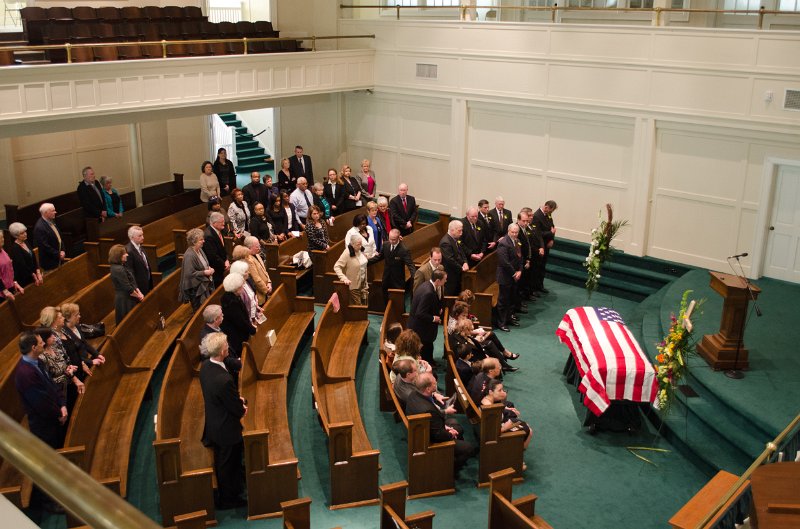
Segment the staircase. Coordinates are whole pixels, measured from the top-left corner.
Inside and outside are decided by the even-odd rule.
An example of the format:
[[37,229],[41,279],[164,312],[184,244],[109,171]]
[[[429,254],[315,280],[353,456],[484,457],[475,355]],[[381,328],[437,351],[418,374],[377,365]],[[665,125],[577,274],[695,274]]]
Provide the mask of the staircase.
[[[690,267],[654,258],[630,256],[620,251],[614,251],[611,258],[602,267],[598,291],[636,301],[642,301],[690,270]],[[583,265],[589,250],[589,244],[558,238],[549,255],[547,266],[547,276],[553,280],[577,286],[583,286],[586,281],[587,273]]]
[[[235,113],[219,113],[218,116],[226,125],[235,127],[236,141],[236,155],[238,164],[236,167],[237,174],[249,174],[254,171],[264,172],[274,169],[274,162],[247,127],[243,126],[242,121],[238,119]],[[265,158],[270,158],[270,161],[265,161]]]

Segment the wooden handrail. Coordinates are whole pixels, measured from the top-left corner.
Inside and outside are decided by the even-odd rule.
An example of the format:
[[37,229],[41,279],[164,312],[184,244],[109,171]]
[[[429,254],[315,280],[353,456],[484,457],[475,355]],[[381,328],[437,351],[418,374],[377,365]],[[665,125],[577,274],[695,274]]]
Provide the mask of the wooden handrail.
[[754,461],[731,488],[729,489],[696,527],[696,529],[703,529],[733,497],[745,482],[749,480],[752,473],[775,453],[779,446],[800,423],[800,414],[798,414],[780,434],[772,441],[767,444],[765,449]]
[[277,37],[222,39],[163,40],[157,41],[137,41],[103,42],[75,44],[68,43],[62,44],[53,44],[26,46],[0,46],[0,51],[36,51],[60,49],[66,50],[68,63],[72,62],[72,50],[78,48],[115,47],[150,45],[158,45],[162,47],[162,57],[167,59],[167,48],[171,45],[204,44],[215,43],[243,43],[243,55],[247,55],[247,42],[271,42],[312,40],[312,51],[316,51],[316,40],[332,40],[366,38],[375,38],[375,34],[363,34],[365,35],[319,36],[295,37]]

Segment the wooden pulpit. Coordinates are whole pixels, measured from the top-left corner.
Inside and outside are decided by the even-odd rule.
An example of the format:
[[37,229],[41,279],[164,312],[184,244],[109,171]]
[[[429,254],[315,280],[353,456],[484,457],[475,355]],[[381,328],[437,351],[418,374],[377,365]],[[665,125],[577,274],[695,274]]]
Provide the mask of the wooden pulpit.
[[751,476],[752,496],[753,505],[750,516],[750,525],[755,529],[795,529],[800,527],[800,492],[797,485],[800,481],[800,462],[783,462],[763,465],[757,468]]
[[[723,309],[720,328],[718,333],[711,335],[704,335],[696,350],[708,363],[714,370],[733,369],[745,369],[749,367],[748,352],[743,343],[743,330],[747,316],[748,304],[750,297],[745,280],[735,275],[710,271],[712,289],[723,297]],[[754,298],[758,296],[761,290],[751,283],[750,287]],[[738,346],[738,362],[736,362],[737,348]]]

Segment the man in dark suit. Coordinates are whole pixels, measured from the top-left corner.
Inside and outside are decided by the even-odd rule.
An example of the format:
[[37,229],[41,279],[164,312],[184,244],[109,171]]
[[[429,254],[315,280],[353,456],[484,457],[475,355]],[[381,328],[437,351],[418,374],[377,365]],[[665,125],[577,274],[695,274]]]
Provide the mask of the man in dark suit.
[[483,227],[479,223],[479,213],[477,208],[472,207],[467,210],[466,215],[462,221],[463,227],[462,235],[460,240],[462,249],[467,259],[468,266],[471,268],[478,264],[485,254],[486,248],[486,244],[483,237],[484,231]]
[[489,221],[489,226],[493,241],[497,241],[502,237],[506,235],[508,227],[513,221],[512,214],[510,210],[504,208],[505,202],[503,197],[498,196],[495,200],[495,208],[489,210],[487,214]]
[[245,185],[242,189],[244,201],[247,202],[250,210],[252,212],[256,203],[262,204],[267,210],[270,206],[269,198],[270,194],[269,190],[265,185],[261,183],[261,177],[258,171],[251,172],[251,182]]
[[522,275],[518,283],[517,288],[513,289],[514,312],[528,313],[526,302],[529,298],[530,293],[529,289],[530,281],[530,276],[532,272],[532,249],[527,230],[529,226],[529,218],[527,213],[522,209],[517,216],[517,225],[519,229],[518,241],[521,255],[522,270]]
[[152,268],[153,264],[149,261],[143,250],[142,245],[144,241],[144,236],[142,228],[138,226],[133,226],[127,230],[129,241],[125,246],[128,257],[124,264],[132,273],[137,286],[140,291],[143,295],[147,295],[153,286],[152,275]]
[[418,210],[414,196],[408,195],[408,185],[402,182],[398,187],[398,194],[390,200],[389,205],[392,226],[400,230],[401,235],[405,236],[413,232],[414,224],[417,220]]
[[444,287],[444,295],[449,296],[454,296],[458,295],[461,289],[461,278],[462,272],[468,270],[469,268],[465,254],[461,248],[459,241],[463,232],[463,226],[461,220],[452,220],[448,226],[448,233],[443,236],[440,242],[440,246],[442,254],[442,260],[447,276],[447,281]]
[[455,441],[454,458],[454,472],[457,472],[476,451],[473,445],[463,439],[463,429],[455,418],[446,418],[447,413],[455,413],[455,409],[451,407],[444,410],[437,405],[433,395],[436,390],[436,381],[431,373],[418,374],[416,382],[417,391],[410,394],[407,399],[405,410],[407,415],[430,414],[430,442],[437,443],[451,441]]
[[529,299],[535,299],[542,294],[538,292],[539,272],[541,265],[541,261],[545,253],[545,244],[541,233],[537,226],[533,216],[534,211],[531,207],[526,207],[522,210],[527,214],[529,221],[526,232],[531,249],[531,267],[528,276],[528,283],[527,288],[529,295]]
[[380,254],[384,261],[384,267],[382,279],[382,286],[384,302],[388,304],[388,289],[405,289],[406,284],[405,269],[408,269],[410,276],[414,277],[416,270],[409,251],[401,242],[399,230],[393,228],[389,233],[388,240],[383,246]]
[[[66,403],[39,357],[43,353],[44,343],[41,337],[32,332],[23,332],[19,339],[19,348],[22,355],[16,367],[14,374],[15,387],[28,418],[28,427],[33,434],[54,449],[62,448],[63,427],[67,419],[67,410]],[[43,500],[43,507],[50,512],[63,514],[63,508],[45,496]]]
[[501,331],[509,332],[508,325],[520,326],[518,322],[512,320],[513,298],[513,291],[521,277],[522,271],[521,253],[518,240],[519,228],[516,224],[510,224],[507,235],[498,240],[497,248],[498,256],[498,262],[496,277],[499,288],[499,292],[497,304],[497,326]]
[[105,220],[107,216],[105,200],[103,194],[101,186],[96,180],[94,171],[91,167],[87,166],[82,171],[83,180],[79,183],[76,191],[83,209],[87,218],[92,218],[97,219],[101,222]]
[[218,487],[218,492],[216,505],[218,509],[229,509],[246,505],[246,501],[243,497],[244,488],[243,443],[241,418],[247,413],[246,402],[240,397],[235,383],[224,362],[228,354],[227,339],[223,333],[212,333],[205,340],[209,357],[201,366],[199,377],[205,405],[205,423],[202,440],[205,446],[213,448],[214,454],[214,470]]
[[490,253],[496,249],[496,241],[493,237],[493,235],[489,221],[489,210],[490,208],[489,201],[485,199],[481,199],[478,203],[478,214],[477,221],[478,225],[481,229],[483,237],[483,241],[486,247],[485,253]]
[[38,208],[41,216],[37,221],[33,229],[34,240],[39,249],[39,263],[43,270],[47,272],[58,268],[65,258],[65,249],[60,232],[55,223],[56,211],[55,206],[50,203],[44,203]]
[[298,144],[295,148],[295,156],[289,158],[290,166],[290,175],[295,179],[302,177],[306,178],[309,187],[314,185],[313,171],[311,157],[307,155],[304,155],[303,147]]
[[429,363],[435,365],[433,358],[433,345],[436,338],[441,320],[443,301],[436,292],[445,284],[447,274],[442,270],[434,270],[430,280],[419,286],[413,297],[408,324],[408,328],[415,331],[419,336],[422,343],[421,357]]
[[[412,297],[419,287],[430,280],[433,272],[437,269],[444,269],[441,264],[442,262],[442,255],[440,247],[431,247],[429,260],[420,267],[413,276]],[[443,296],[443,292],[439,292],[440,297]]]
[[204,231],[204,237],[203,250],[209,263],[209,266],[214,269],[213,279],[215,288],[221,285],[226,271],[229,269],[230,265],[225,248],[222,230],[225,224],[225,216],[218,212],[212,212],[209,216],[209,224]]
[[553,247],[556,230],[552,217],[552,213],[557,209],[556,201],[549,200],[533,214],[533,223],[541,234],[544,245],[544,252],[540,256],[540,260],[535,267],[536,275],[534,285],[536,291],[545,294],[549,292],[544,286],[543,283],[546,271],[546,265],[550,249]]
[[473,372],[471,361],[473,357],[472,353],[473,349],[466,344],[460,344],[456,346],[455,353],[457,357],[456,368],[460,379],[463,385],[468,386],[474,377],[474,370]]
[[497,358],[489,357],[482,360],[480,372],[476,374],[473,378],[467,385],[467,391],[473,401],[477,404],[479,404],[483,396],[490,379],[502,380],[502,366]]

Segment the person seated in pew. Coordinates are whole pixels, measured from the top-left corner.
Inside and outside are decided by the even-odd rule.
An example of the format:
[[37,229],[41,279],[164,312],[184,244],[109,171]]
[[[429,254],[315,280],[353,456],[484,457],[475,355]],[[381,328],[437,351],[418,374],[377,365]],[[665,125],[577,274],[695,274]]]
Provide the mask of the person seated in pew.
[[113,186],[113,182],[112,177],[106,176],[101,176],[99,181],[101,186],[107,215],[108,218],[115,217],[123,217],[124,207],[121,198],[117,190]]
[[471,321],[472,321],[474,326],[473,335],[485,335],[494,343],[498,350],[502,351],[507,360],[516,360],[520,355],[516,353],[513,353],[504,346],[497,335],[489,329],[488,331],[481,326],[477,317],[469,312],[470,307],[475,300],[475,297],[471,290],[466,289],[457,296],[457,302],[460,301],[466,303],[467,305],[465,316]]
[[213,165],[208,159],[201,164],[201,173],[199,178],[200,186],[200,200],[203,202],[209,202],[209,199],[214,196],[219,197],[221,194],[220,183],[217,176],[213,173]]
[[473,362],[473,348],[466,344],[460,344],[454,348],[454,353],[456,357],[456,368],[461,381],[464,385],[468,386],[475,374],[480,368],[480,362]]
[[84,380],[88,376],[86,371],[84,371],[84,365],[80,358],[72,358],[65,347],[64,341],[68,339],[63,330],[65,323],[65,319],[59,307],[48,306],[41,310],[40,315],[40,324],[45,327],[49,328],[53,333],[54,337],[53,349],[56,354],[64,358],[67,364],[72,367],[72,373],[68,378],[68,383],[66,395],[66,399],[68,411],[71,412],[79,394],[83,394],[85,390]]
[[[506,405],[503,411],[503,416],[500,431],[503,432],[523,431],[527,434],[522,448],[527,449],[532,439],[532,430],[528,424],[520,419],[520,413],[516,408],[506,403],[507,393],[504,388],[503,382],[499,380],[493,379],[488,382],[485,393],[480,402],[480,406],[488,406],[499,403]],[[523,471],[527,468],[523,462]]]
[[386,361],[389,368],[391,369],[393,363],[396,356],[396,341],[403,329],[402,325],[396,322],[391,324],[390,324],[385,333],[383,347],[386,352]]
[[23,288],[33,283],[38,286],[43,283],[43,276],[33,249],[27,242],[28,236],[26,226],[19,222],[15,222],[8,226],[9,232],[14,239],[14,244],[10,246],[8,252],[14,268],[14,276],[17,281]]
[[213,278],[214,272],[203,249],[205,238],[203,230],[195,228],[188,231],[186,235],[187,247],[183,257],[179,291],[179,300],[183,303],[190,302],[195,312],[214,290],[214,282]]
[[221,304],[224,316],[221,328],[227,337],[231,348],[231,355],[237,358],[241,358],[242,343],[248,340],[251,335],[255,334],[256,328],[251,319],[250,312],[243,298],[244,277],[237,273],[229,273],[223,281],[223,287],[225,291],[221,299]]
[[[420,352],[422,347],[422,343],[417,333],[410,329],[402,330],[402,328],[394,342],[394,359],[391,367],[394,373],[394,365],[403,360],[409,360],[414,362],[419,372],[431,372],[432,369],[429,363],[420,357]],[[394,383],[395,377],[390,372],[390,380]]]
[[248,255],[242,258],[248,263],[250,277],[255,287],[257,302],[259,306],[263,305],[266,301],[268,296],[272,293],[273,288],[271,279],[268,273],[267,268],[261,256],[261,246],[259,240],[252,235],[244,239],[244,247],[248,249]]
[[360,237],[361,241],[362,252],[367,259],[372,260],[377,259],[376,241],[375,234],[368,224],[367,216],[363,214],[357,214],[353,219],[353,227],[348,230],[345,235],[345,240],[348,241],[355,235]]
[[410,394],[416,391],[415,381],[418,375],[418,363],[409,357],[394,360],[391,370],[391,374],[395,376],[392,383],[394,392],[401,404],[404,408]]
[[15,279],[14,266],[11,258],[4,248],[4,235],[0,230],[0,300],[5,299],[15,299],[15,295],[19,295],[24,294],[24,288]]
[[72,364],[79,365],[86,376],[92,376],[94,366],[105,364],[105,357],[98,352],[82,335],[79,329],[80,319],[81,315],[79,306],[74,303],[63,303],[60,308],[65,320],[65,324],[62,329],[64,337],[62,342]]
[[225,360],[229,353],[228,341],[224,333],[213,333],[206,338],[209,358],[202,363],[199,378],[204,401],[205,421],[202,439],[203,446],[212,448],[214,453],[214,473],[217,481],[216,508],[222,510],[246,506],[248,501],[243,497],[245,481],[243,459],[244,450],[241,419],[247,414],[246,401],[239,394],[235,379],[228,370]]
[[[502,353],[505,360],[515,360],[519,358],[519,354],[513,353],[504,347],[493,331],[486,331],[484,328],[477,325],[477,318],[469,314],[469,305],[462,301],[456,301],[450,311],[447,324],[447,329],[449,334],[456,332],[456,324],[462,320],[466,320],[472,322],[473,326],[471,336],[482,343],[490,341],[496,349]],[[471,291],[467,290],[467,291],[471,296]]]
[[342,282],[349,287],[350,303],[356,305],[368,305],[369,287],[367,280],[367,274],[368,258],[363,254],[362,241],[362,237],[357,233],[345,238],[349,243],[344,250],[334,265],[334,271]]
[[258,239],[261,246],[266,247],[268,244],[277,242],[277,238],[274,232],[270,219],[266,214],[266,210],[264,204],[260,203],[256,203],[253,207],[253,215],[251,219],[249,228],[250,234]]
[[43,203],[39,209],[40,217],[34,226],[33,234],[35,243],[39,249],[39,256],[41,267],[46,273],[58,268],[65,259],[66,254],[62,238],[59,230],[55,222],[57,212],[55,206],[50,203]]
[[234,250],[235,255],[234,260],[231,266],[231,273],[236,273],[241,275],[245,281],[242,287],[242,298],[248,311],[251,323],[255,326],[264,321],[263,310],[258,303],[255,284],[249,272],[249,264],[246,259],[250,254],[249,249],[243,246],[237,246]]
[[450,342],[453,349],[457,346],[461,345],[471,348],[473,356],[477,359],[481,359],[489,357],[497,359],[500,363],[503,372],[513,372],[518,370],[518,368],[511,366],[503,355],[492,342],[484,338],[483,335],[472,336],[473,326],[472,322],[465,318],[460,318],[456,324],[454,332],[449,335]]
[[247,202],[245,202],[243,193],[240,189],[234,188],[231,192],[232,200],[228,208],[227,215],[228,219],[233,230],[233,236],[236,240],[251,234],[248,231],[251,215],[250,209]]
[[481,370],[472,379],[467,387],[467,391],[474,403],[479,403],[485,393],[489,380],[495,379],[502,380],[502,372],[500,364],[496,358],[488,357],[481,362]]
[[144,296],[138,287],[132,272],[125,264],[128,258],[128,254],[125,247],[119,243],[110,247],[108,261],[110,265],[110,274],[115,293],[115,321],[117,325],[121,322],[124,317],[135,307],[135,305],[143,300]]
[[437,405],[433,396],[436,391],[436,380],[431,373],[425,373],[417,376],[415,383],[417,390],[408,396],[405,409],[407,415],[411,415],[428,413],[431,417],[430,422],[430,442],[435,443],[450,441],[455,441],[454,460],[454,473],[457,473],[470,457],[474,456],[476,452],[476,447],[463,439],[463,428],[455,418],[447,418],[447,414],[452,414],[456,411],[453,406],[443,409]]
[[329,201],[324,195],[324,186],[318,182],[314,184],[312,189],[313,199],[313,205],[319,209],[321,214],[321,220],[331,226],[334,224],[335,218],[333,215],[332,207]]
[[306,232],[308,243],[308,251],[310,252],[314,250],[325,251],[329,249],[331,244],[326,223],[323,218],[321,210],[318,206],[312,205],[309,209],[309,218],[307,219]]
[[[219,333],[223,334],[221,327],[224,317],[222,307],[217,304],[209,304],[203,311],[204,324],[200,331],[199,338],[199,349],[201,362],[209,358],[208,345],[205,338],[214,333]],[[237,374],[241,369],[241,360],[228,355],[224,360],[224,363],[230,373]]]

